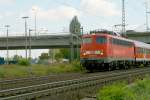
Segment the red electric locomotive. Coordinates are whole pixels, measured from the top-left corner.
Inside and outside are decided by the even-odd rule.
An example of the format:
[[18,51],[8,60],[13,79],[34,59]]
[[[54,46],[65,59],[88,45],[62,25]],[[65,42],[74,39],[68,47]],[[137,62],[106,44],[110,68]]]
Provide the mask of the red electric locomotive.
[[104,31],[100,31],[98,32],[92,32],[92,34],[83,35],[83,42],[81,45],[81,53],[80,51],[81,64],[88,70],[92,71],[96,69],[109,70],[110,70],[118,68],[124,68],[128,67],[128,65],[134,64],[136,59],[135,50],[135,45],[134,41],[124,38],[123,37],[114,35],[114,33],[112,32]]

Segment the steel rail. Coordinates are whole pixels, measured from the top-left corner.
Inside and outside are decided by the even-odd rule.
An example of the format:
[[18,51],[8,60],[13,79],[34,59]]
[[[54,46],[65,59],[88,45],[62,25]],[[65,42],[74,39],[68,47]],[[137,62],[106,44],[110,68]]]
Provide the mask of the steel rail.
[[[133,76],[137,75],[146,74],[150,72],[150,67],[148,71],[148,69],[142,69],[133,71],[129,71],[125,72],[115,73],[105,76],[96,76],[85,78],[78,79],[65,81],[57,82],[46,84],[39,85],[28,87],[26,87],[14,89],[3,91],[0,92],[0,94],[4,94],[2,95],[0,96],[11,96],[11,97],[1,98],[0,99],[3,100],[11,100],[19,98],[24,99],[26,98],[27,99],[35,97],[39,97],[45,94],[45,96],[48,92],[49,96],[51,94],[55,94],[68,91],[71,89],[71,90],[80,89],[83,87],[92,86],[97,84],[108,83],[109,81],[113,81],[127,78],[131,76],[131,75]],[[44,88],[40,88],[44,86],[45,86],[47,86]],[[17,96],[12,96],[10,95],[15,95]],[[6,92],[7,95],[5,95]],[[16,91],[18,92],[15,92]],[[39,92],[36,92],[37,91]]]
[[[74,78],[86,77],[92,75],[96,75],[101,74],[101,75],[109,73],[113,73],[111,72],[102,72],[98,73],[93,73],[95,74],[91,73],[93,74],[89,73],[91,74],[87,73],[89,74],[81,73],[77,73],[65,74],[51,75],[38,77],[24,78],[20,79],[6,80],[0,81],[0,90],[10,89],[22,87],[27,86],[42,84],[47,83],[59,81],[64,80],[68,80]],[[116,70],[115,72],[117,72]]]
[[[94,80],[92,79],[99,77],[99,78],[103,78],[111,76],[115,74],[117,73],[115,73],[113,74],[109,74],[106,76],[96,76],[92,77],[82,78],[71,80],[56,82],[48,83],[46,84],[36,85],[24,87],[18,88],[13,89],[5,90],[0,91],[0,97],[3,96],[7,96],[16,94],[20,93],[24,93],[30,91],[40,90],[50,88],[59,87],[65,85],[75,84],[81,82],[79,81],[84,82],[91,80],[90,79]],[[119,74],[118,72],[117,75]]]
[[82,74],[80,73],[73,73],[69,74],[62,74],[54,75],[42,76],[38,77],[24,78],[19,79],[7,80],[1,80],[0,83],[0,90],[10,89],[15,88],[17,88],[25,86],[35,85],[42,84],[46,83],[51,82],[62,80],[69,79],[82,76]]
[[[86,77],[93,75],[104,75],[115,72],[117,73],[121,71],[119,70],[114,70],[116,71],[106,72],[102,72],[91,74],[87,73],[89,74],[81,73],[77,73],[65,74],[51,75],[38,77],[24,78],[19,79],[7,80],[1,80],[0,83],[0,90],[3,90],[16,88],[23,87],[27,86],[36,85],[47,83],[59,81],[67,80],[75,78]],[[138,67],[137,69],[139,69]],[[131,70],[133,70],[132,68]],[[134,70],[136,70],[135,68]]]

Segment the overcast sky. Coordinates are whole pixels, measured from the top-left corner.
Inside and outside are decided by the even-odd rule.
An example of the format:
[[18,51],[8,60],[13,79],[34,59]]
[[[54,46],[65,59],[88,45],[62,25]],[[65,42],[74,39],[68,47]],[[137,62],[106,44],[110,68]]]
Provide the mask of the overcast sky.
[[[34,13],[33,9],[36,9],[37,19],[37,29],[40,30],[43,28],[48,29],[48,33],[55,33],[64,31],[68,31],[68,29],[69,23],[73,16],[77,15],[79,20],[84,28],[85,31],[96,29],[106,28],[108,29],[112,29],[112,26],[116,24],[121,24],[121,5],[122,7],[121,1],[123,0],[0,0],[0,29],[1,35],[6,35],[4,34],[5,30],[2,28],[7,24],[11,25],[9,34],[14,35],[19,35],[24,33],[24,21],[21,17],[25,16],[29,16],[30,17],[28,20],[28,25],[30,28],[34,28]],[[145,26],[145,0],[125,0],[126,10],[126,24],[128,25],[128,29],[143,30],[144,30]],[[37,56],[36,52],[33,52],[36,54],[32,54]],[[150,9],[150,4],[149,6],[149,11]],[[147,1],[150,2],[149,0]]]
[[[121,1],[123,0],[0,0],[0,23],[1,21],[0,27],[2,27],[6,24],[10,24],[12,33],[19,34],[20,32],[23,33],[24,31],[24,22],[22,18],[20,17],[24,16],[28,16],[31,18],[29,19],[28,20],[28,24],[30,28],[34,28],[34,11],[31,9],[36,9],[37,17],[37,25],[38,29],[45,28],[47,28],[50,34],[51,33],[56,32],[60,32],[68,29],[68,25],[70,21],[74,15],[77,15],[82,25],[87,30],[106,27],[111,27],[116,24],[120,24],[121,22]],[[126,8],[126,23],[130,26],[144,26],[145,22],[145,3],[144,5],[145,0],[125,0]]]

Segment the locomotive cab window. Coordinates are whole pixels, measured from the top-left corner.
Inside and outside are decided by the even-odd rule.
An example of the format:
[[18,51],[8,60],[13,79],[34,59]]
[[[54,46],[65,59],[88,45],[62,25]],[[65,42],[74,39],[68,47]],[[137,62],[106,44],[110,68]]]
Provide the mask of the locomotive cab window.
[[83,38],[83,43],[92,43],[92,38],[90,37],[87,37]]
[[133,46],[133,43],[128,41],[117,39],[113,38],[111,42],[114,44],[118,45],[127,46],[129,47]]
[[96,39],[96,43],[103,44],[107,42],[107,41],[106,37],[97,37]]

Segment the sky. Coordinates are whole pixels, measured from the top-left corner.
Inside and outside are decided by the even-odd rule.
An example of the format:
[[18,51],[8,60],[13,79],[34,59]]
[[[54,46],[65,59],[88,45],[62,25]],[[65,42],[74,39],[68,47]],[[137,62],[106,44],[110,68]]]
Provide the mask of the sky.
[[[6,30],[4,26],[8,24],[9,25],[10,25],[9,31],[9,35],[24,35],[24,20],[21,18],[24,16],[29,16],[29,19],[27,19],[28,28],[34,29],[35,14],[36,14],[37,20],[37,33],[41,34],[45,33],[41,31],[48,30],[48,31],[44,32],[48,34],[50,33],[55,34],[61,32],[67,32],[69,27],[68,27],[71,20],[75,15],[78,16],[78,19],[83,27],[85,32],[96,29],[107,29],[112,30],[114,25],[119,24],[121,24],[121,14],[122,0],[0,0],[0,36],[5,36],[6,34]],[[127,29],[129,29],[139,31],[144,31],[145,27],[145,2],[146,0],[125,0],[126,12],[126,21]],[[39,52],[47,52],[47,50],[34,50],[32,54],[34,55],[31,55],[35,57],[39,56]],[[24,56],[24,55],[23,51],[22,51],[16,50],[18,51],[10,51],[10,56],[12,56],[15,54],[19,54]],[[6,51],[2,51],[1,57],[2,56],[6,57],[4,56],[6,55]],[[147,0],[149,8],[148,9],[150,10],[150,0]]]

